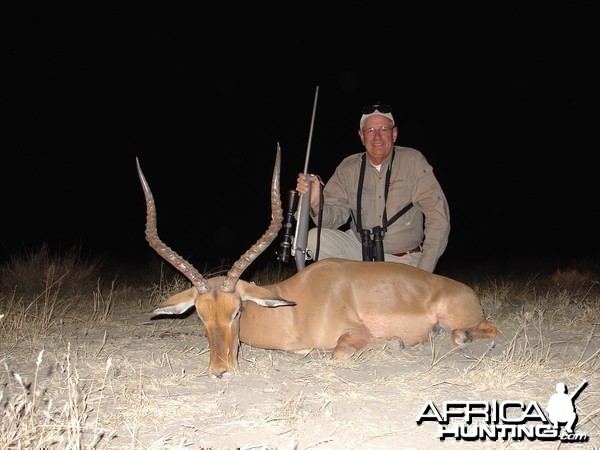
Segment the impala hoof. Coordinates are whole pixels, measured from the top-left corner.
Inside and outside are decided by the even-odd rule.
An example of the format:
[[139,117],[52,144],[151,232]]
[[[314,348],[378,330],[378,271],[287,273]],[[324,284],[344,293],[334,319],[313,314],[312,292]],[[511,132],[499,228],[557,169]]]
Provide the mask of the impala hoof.
[[433,327],[430,334],[432,338],[436,337],[439,334],[444,331],[448,331],[446,330],[448,329],[438,322]]
[[452,343],[453,347],[464,345],[473,342],[473,333],[469,330],[454,330],[452,333]]
[[390,339],[390,343],[393,344],[397,345],[397,347],[400,351],[401,350],[405,349],[405,345],[402,339],[402,338],[394,336],[394,337]]

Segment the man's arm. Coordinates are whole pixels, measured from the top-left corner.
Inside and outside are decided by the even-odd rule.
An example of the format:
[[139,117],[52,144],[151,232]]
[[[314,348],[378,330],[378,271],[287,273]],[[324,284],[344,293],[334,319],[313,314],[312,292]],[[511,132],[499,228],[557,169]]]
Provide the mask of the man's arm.
[[423,254],[420,260],[418,267],[428,271],[433,272],[439,259],[444,252],[447,246],[450,232],[450,213],[448,203],[442,188],[434,174],[433,169],[423,157],[418,166],[416,173],[419,174],[415,181],[413,193],[414,202],[424,214],[424,230],[425,240],[423,244]]

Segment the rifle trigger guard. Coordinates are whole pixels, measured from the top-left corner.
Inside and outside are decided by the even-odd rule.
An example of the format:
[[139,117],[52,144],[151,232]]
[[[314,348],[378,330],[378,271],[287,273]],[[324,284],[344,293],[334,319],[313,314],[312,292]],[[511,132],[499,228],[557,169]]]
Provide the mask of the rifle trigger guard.
[[305,252],[305,259],[308,260],[313,260],[313,256],[312,256],[310,251],[307,249]]
[[296,252],[303,253],[305,257],[305,260],[312,260],[313,258],[308,249],[303,250],[298,247],[293,247],[292,250],[292,255],[295,256]]

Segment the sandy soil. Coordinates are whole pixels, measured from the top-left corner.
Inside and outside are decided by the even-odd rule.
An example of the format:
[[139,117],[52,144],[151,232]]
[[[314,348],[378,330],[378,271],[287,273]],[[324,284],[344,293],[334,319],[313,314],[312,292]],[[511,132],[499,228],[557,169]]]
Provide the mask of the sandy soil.
[[[134,449],[166,448],[271,449],[518,448],[555,449],[561,447],[593,449],[600,448],[599,330],[600,291],[596,281],[588,280],[571,287],[540,279],[520,284],[491,279],[473,286],[480,293],[485,313],[504,333],[499,337],[452,351],[448,334],[442,332],[427,343],[406,349],[387,347],[383,351],[367,352],[345,361],[332,361],[326,353],[314,352],[308,356],[241,346],[239,372],[230,378],[212,379],[207,376],[209,350],[200,319],[194,313],[184,318],[149,320],[146,313],[161,300],[151,291],[127,289],[115,291],[110,299],[82,298],[58,322],[50,324],[42,335],[34,329],[15,338],[5,337],[0,344],[2,370],[1,383],[4,416],[1,448],[17,448],[8,444],[17,422],[30,430],[17,439],[24,447]],[[562,443],[558,440],[492,439],[470,441],[438,438],[439,424],[432,420],[416,423],[429,400],[441,410],[444,401],[510,401],[535,402],[544,409],[558,382],[564,382],[571,392],[586,379],[588,383],[574,402],[579,419],[575,432],[588,437],[585,443]],[[28,404],[29,411],[17,411]],[[461,423],[457,418],[448,427]]]

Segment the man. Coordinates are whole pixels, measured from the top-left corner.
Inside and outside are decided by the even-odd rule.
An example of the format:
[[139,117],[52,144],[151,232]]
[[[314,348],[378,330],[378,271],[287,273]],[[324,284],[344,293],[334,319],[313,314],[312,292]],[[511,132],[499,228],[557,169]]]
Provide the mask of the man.
[[[311,190],[311,217],[316,225],[322,212],[322,228],[312,228],[308,233],[307,250],[310,256],[320,259],[335,257],[358,260],[381,260],[404,263],[432,272],[447,245],[450,228],[450,216],[446,197],[428,162],[421,152],[410,147],[394,146],[398,133],[390,106],[380,103],[362,108],[358,135],[367,151],[347,156],[337,167],[333,175],[323,188],[323,206],[321,211],[320,204],[321,184],[318,176],[310,174]],[[304,174],[299,173],[296,190],[302,194],[308,192],[308,182]],[[350,220],[350,227],[345,232],[339,229]]]
[[560,423],[566,423],[565,431],[569,434],[574,434],[574,425],[577,420],[573,398],[566,393],[567,389],[565,383],[556,383],[556,392],[550,399],[547,408],[548,416],[553,425],[553,429],[558,429]]

